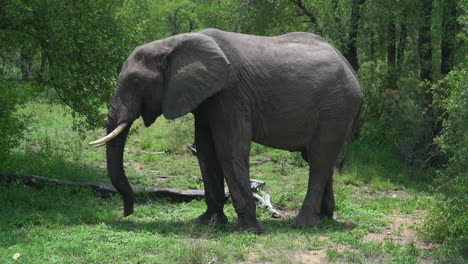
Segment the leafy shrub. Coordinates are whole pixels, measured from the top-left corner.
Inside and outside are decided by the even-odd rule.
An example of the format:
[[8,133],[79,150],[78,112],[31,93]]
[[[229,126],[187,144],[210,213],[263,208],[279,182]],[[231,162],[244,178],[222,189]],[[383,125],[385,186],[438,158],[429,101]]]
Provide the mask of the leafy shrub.
[[363,107],[361,117],[362,122],[366,129],[362,129],[363,133],[362,136],[371,141],[375,141],[382,137],[378,131],[380,128],[372,124],[371,126],[370,123],[378,122],[383,114],[383,103],[385,103],[383,92],[384,88],[384,83],[386,71],[385,63],[372,62],[364,62],[360,67],[358,74],[361,85],[363,88],[365,101]]
[[15,81],[6,80],[3,75],[0,74],[0,147],[0,160],[6,160],[8,157],[10,152],[19,142],[23,135],[23,134],[27,127],[26,122],[28,118],[24,115],[18,113],[17,110],[25,101],[30,86],[26,84],[22,84]]
[[468,73],[467,69],[468,63],[464,63],[459,69],[451,71],[443,80],[433,86],[434,107],[437,107],[443,114],[443,127],[441,135],[436,138],[435,141],[448,161],[443,169],[439,170],[438,185],[436,189],[441,195],[429,210],[427,218],[423,227],[424,235],[427,239],[452,245],[452,248],[461,249],[467,245],[466,233],[468,222],[468,190],[467,186],[468,156],[467,150],[468,144],[468,90],[466,86],[468,78]]
[[361,119],[361,136],[364,141],[375,144],[392,145],[396,146],[399,151],[401,156],[407,163],[423,167],[429,155],[428,147],[432,142],[427,141],[427,131],[424,119],[424,86],[418,83],[417,78],[411,77],[401,77],[399,80],[399,89],[389,89],[386,82],[387,70],[387,66],[385,62],[379,61],[370,61],[362,64],[358,73],[360,82],[364,92],[364,104]]

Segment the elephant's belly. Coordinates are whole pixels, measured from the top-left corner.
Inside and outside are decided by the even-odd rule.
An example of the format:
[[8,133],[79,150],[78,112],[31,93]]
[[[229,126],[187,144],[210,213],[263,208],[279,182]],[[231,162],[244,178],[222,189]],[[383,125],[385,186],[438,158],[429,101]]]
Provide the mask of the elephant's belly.
[[295,151],[303,150],[310,141],[316,128],[317,121],[315,116],[310,115],[304,118],[297,118],[297,116],[289,118],[274,118],[259,120],[253,123],[253,141],[266,146],[284,150]]

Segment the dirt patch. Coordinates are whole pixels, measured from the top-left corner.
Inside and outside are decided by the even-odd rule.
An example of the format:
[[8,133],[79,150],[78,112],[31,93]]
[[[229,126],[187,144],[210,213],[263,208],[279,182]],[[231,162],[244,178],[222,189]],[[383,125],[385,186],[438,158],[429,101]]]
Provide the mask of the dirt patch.
[[100,165],[92,164],[86,164],[83,166],[90,167],[101,169],[106,169],[106,165],[102,164]]
[[137,161],[130,161],[130,164],[137,173],[138,171],[138,173],[142,171],[142,164]]
[[296,261],[300,263],[317,264],[325,263],[329,263],[327,259],[326,250],[324,249],[319,249],[321,250],[303,251],[295,252],[291,257]]
[[361,195],[365,193],[369,193],[369,188],[364,186],[362,187],[352,186],[350,187],[354,190],[352,194],[351,192],[351,197],[356,197]]
[[351,186],[354,190],[354,191],[351,195],[352,197],[356,197],[365,194],[382,195],[394,198],[406,198],[412,195],[405,190],[385,190],[379,191],[381,190],[375,190],[369,187],[365,186],[359,187],[355,186]]
[[404,190],[385,190],[381,192],[381,194],[387,196],[395,198],[399,197],[401,198],[405,198],[410,196],[411,195]]
[[[330,263],[327,256],[326,251],[327,253],[327,249],[318,249],[320,250],[301,251],[295,252],[291,254],[291,258],[300,263],[314,264],[323,263]],[[336,245],[331,249],[339,253],[341,253],[348,250],[352,250],[352,248],[344,245]],[[321,236],[318,239],[322,241],[330,239],[326,236]]]
[[330,237],[328,236],[319,236],[318,239],[320,241],[326,241],[330,239]]
[[[255,261],[259,258],[260,254],[258,251],[254,251],[252,246],[248,246],[245,248],[246,252],[248,252],[244,261],[240,261],[239,263],[249,264],[252,263],[263,263],[265,262],[261,262]],[[264,247],[264,245],[262,244],[258,244],[257,247],[261,249],[265,248]]]
[[403,245],[407,245],[413,242],[421,249],[427,250],[431,250],[435,247],[432,243],[428,243],[421,241],[417,240],[416,227],[421,225],[421,221],[417,215],[421,215],[424,213],[422,211],[418,211],[416,215],[396,214],[386,216],[391,219],[391,224],[379,233],[370,233],[364,236],[363,241],[367,242],[371,241],[381,243],[387,241],[392,241],[398,244]]
[[[325,263],[329,263],[327,259],[326,249],[321,249],[317,250],[303,250],[294,252],[290,251],[286,251],[283,253],[295,262],[300,263],[314,264]],[[239,263],[250,264],[256,263],[254,264],[277,263],[274,261],[263,261],[259,260],[260,253],[256,251],[250,251],[247,256],[245,261]],[[249,249],[250,247],[246,248]]]
[[286,219],[284,220],[288,219],[295,218],[297,215],[299,211],[295,210],[280,210],[281,215],[282,215],[281,219]]

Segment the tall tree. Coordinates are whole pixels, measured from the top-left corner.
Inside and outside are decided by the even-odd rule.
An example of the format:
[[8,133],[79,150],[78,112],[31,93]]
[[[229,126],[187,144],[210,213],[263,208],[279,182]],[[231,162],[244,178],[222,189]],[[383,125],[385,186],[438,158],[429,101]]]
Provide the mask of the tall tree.
[[396,1],[391,1],[387,3],[388,12],[387,17],[387,82],[387,89],[398,90],[398,80],[400,76],[402,64],[406,47],[407,29],[407,20],[406,15],[408,11],[407,2],[409,1],[401,0]]
[[408,27],[405,20],[404,20],[400,22],[399,36],[398,40],[397,55],[396,61],[398,70],[400,71],[404,59],[405,51],[407,44],[407,37]]
[[359,22],[360,22],[362,6],[365,4],[366,0],[351,0],[351,18],[350,20],[351,26],[349,34],[348,41],[347,49],[344,55],[352,66],[355,71],[359,70],[358,56],[357,51],[357,46],[356,46],[359,27]]
[[423,105],[425,107],[426,111],[424,115],[424,121],[426,125],[426,129],[425,140],[428,147],[428,151],[434,154],[430,159],[431,163],[435,166],[441,165],[441,155],[435,153],[438,153],[437,146],[433,143],[433,139],[437,137],[440,133],[442,128],[442,123],[439,117],[438,110],[433,105],[433,94],[430,89],[434,78],[432,69],[433,51],[432,38],[431,36],[433,0],[420,0],[418,8],[421,16],[418,35],[418,48],[420,67],[420,79],[424,82],[423,86],[425,90]]
[[396,37],[397,25],[395,20],[395,16],[391,10],[390,15],[387,26],[387,32],[388,36],[387,49],[387,89],[398,90],[397,83],[396,61],[397,51],[397,44]]
[[455,56],[454,56],[456,45],[456,37],[458,29],[457,18],[457,0],[442,0],[442,30],[441,53],[441,73],[445,75],[449,73],[452,69],[455,63]]
[[[418,7],[420,14],[420,21],[418,35],[418,50],[420,66],[420,79],[432,81],[432,59],[433,55],[432,50],[432,41],[431,34],[432,18],[433,0],[420,0]],[[426,102],[429,104],[431,102]]]

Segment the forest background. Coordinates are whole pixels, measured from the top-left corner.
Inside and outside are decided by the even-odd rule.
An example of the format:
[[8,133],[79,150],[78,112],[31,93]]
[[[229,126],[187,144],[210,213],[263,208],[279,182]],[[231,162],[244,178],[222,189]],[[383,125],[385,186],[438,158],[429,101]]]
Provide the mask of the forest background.
[[123,63],[135,46],[181,33],[197,31],[209,27],[229,31],[268,36],[273,36],[293,31],[306,31],[322,36],[342,52],[358,74],[365,96],[365,103],[360,121],[360,136],[354,144],[369,144],[381,149],[392,149],[399,161],[420,171],[429,171],[424,178],[415,172],[413,181],[430,182],[431,190],[439,196],[428,210],[424,236],[429,240],[444,244],[454,252],[466,252],[467,198],[468,94],[466,42],[468,38],[468,0],[228,0],[178,0],[174,1],[128,0],[97,0],[75,1],[45,0],[0,0],[0,161],[6,169],[20,141],[30,133],[32,118],[21,111],[28,102],[37,101],[52,105],[63,105],[72,116],[73,129],[84,135],[90,131],[103,127],[107,108],[114,89],[116,78]]

